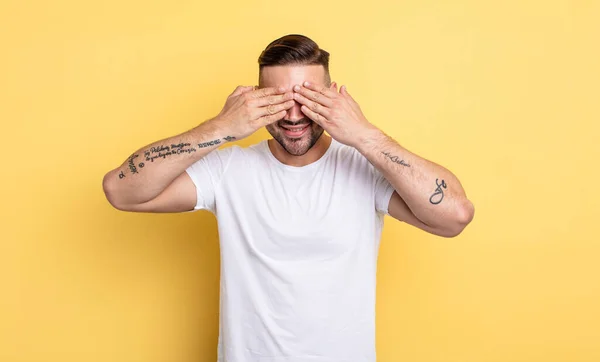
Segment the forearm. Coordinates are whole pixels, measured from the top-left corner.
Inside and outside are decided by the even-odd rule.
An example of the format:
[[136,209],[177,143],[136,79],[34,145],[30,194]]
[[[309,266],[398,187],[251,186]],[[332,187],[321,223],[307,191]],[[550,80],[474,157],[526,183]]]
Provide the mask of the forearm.
[[233,140],[219,124],[214,119],[205,122],[194,128],[178,135],[158,141],[141,148],[133,153],[119,166],[106,174],[103,181],[103,186],[107,197],[112,204],[138,204],[154,199],[177,177],[191,165],[226,142]]
[[460,228],[470,222],[473,214],[473,206],[466,197],[465,192],[456,176],[446,168],[425,159],[407,150],[377,128],[373,129],[365,133],[365,135],[357,148],[383,175],[387,179],[404,201],[416,217],[424,223],[435,228],[449,229]]

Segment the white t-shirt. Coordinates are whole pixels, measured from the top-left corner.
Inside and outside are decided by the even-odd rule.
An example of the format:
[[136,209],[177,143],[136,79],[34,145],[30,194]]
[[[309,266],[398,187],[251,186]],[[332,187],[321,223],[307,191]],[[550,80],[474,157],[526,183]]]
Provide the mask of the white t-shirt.
[[325,154],[317,161],[302,167],[287,166],[273,156],[266,140],[246,148],[235,146],[213,151],[186,170],[197,187],[197,209],[209,210],[217,216],[221,253],[220,316],[218,362],[375,362],[375,297],[377,256],[384,219],[393,188],[365,157],[353,148],[333,140]]

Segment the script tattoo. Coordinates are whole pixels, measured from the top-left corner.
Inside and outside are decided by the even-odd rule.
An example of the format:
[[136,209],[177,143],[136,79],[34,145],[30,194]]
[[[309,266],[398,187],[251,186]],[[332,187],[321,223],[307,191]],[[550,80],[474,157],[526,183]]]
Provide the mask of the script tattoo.
[[221,143],[221,140],[219,139],[217,139],[215,140],[202,143],[199,143],[198,146],[199,148],[203,148],[212,146],[217,145]]
[[[163,145],[154,146],[144,152],[143,156],[146,162],[152,162],[159,158],[165,159],[168,156],[192,153],[197,151],[197,147],[191,145],[191,143],[184,143],[182,142],[177,144]],[[146,164],[143,162],[136,162],[136,158],[140,156],[139,154],[133,154],[127,158],[127,165],[131,174],[138,174],[142,168],[144,168]],[[203,148],[221,144],[222,143],[221,139],[214,140],[198,144],[198,148]],[[232,136],[228,136],[222,139],[229,142],[237,139]],[[124,179],[126,176],[123,170],[118,174],[119,179]]]
[[[446,189],[448,187],[447,186],[444,180],[441,180],[441,184],[436,178],[436,183],[437,187],[435,190],[434,194],[429,198],[430,203],[435,204],[439,204],[443,200],[444,194],[443,190],[442,188]],[[433,199],[437,196],[438,196],[436,200]]]
[[406,167],[410,167],[410,165],[403,160],[401,159],[397,156],[393,156],[388,152],[382,152],[382,154],[383,154],[393,162]]
[[[163,145],[151,147],[149,150],[145,151],[144,155],[147,161],[154,162],[155,159],[160,158],[164,159],[168,156],[196,152],[196,148],[192,147],[190,143],[178,143],[180,144]],[[145,166],[140,165],[141,168]]]
[[130,156],[128,160],[128,165],[130,170],[132,174],[137,174],[138,172],[136,166],[133,160],[139,156],[136,154],[134,154]]

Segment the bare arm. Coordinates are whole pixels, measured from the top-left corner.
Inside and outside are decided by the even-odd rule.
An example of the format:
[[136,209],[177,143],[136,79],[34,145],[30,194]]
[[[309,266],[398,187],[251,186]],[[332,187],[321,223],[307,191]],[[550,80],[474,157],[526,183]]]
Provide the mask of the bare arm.
[[147,203],[158,196],[179,176],[191,165],[221,145],[235,139],[219,126],[217,120],[210,120],[184,133],[164,139],[141,148],[128,157],[121,166],[108,172],[103,179],[103,188],[109,202],[116,208],[126,210],[136,205]]
[[[447,169],[442,166],[427,160],[405,149],[390,137],[374,127],[371,131],[363,132],[362,141],[358,143],[357,148],[383,175],[390,183],[400,197],[391,199],[389,212],[391,216],[402,215],[399,211],[409,209],[417,220],[422,223],[421,228],[439,235],[448,236],[458,235],[473,218],[474,209],[457,177]],[[407,220],[405,215],[402,219]]]
[[345,86],[340,87],[340,91],[315,86],[306,82],[301,86],[294,86],[294,99],[303,105],[302,112],[320,125],[334,138],[340,142],[356,148],[363,155],[378,169],[394,188],[395,192],[390,202],[388,211],[394,218],[411,224],[431,233],[448,237],[458,235],[472,219],[474,214],[473,204],[468,200],[458,178],[447,169],[406,150],[395,141],[369,122],[363,114],[358,104],[348,92]]
[[282,88],[265,88],[257,90],[252,87],[238,87],[228,98],[222,111],[214,118],[184,133],[152,143],[134,152],[118,167],[105,174],[103,181],[103,189],[108,200],[115,208],[126,211],[149,212],[178,212],[194,209],[196,198],[196,190],[192,181],[185,171],[190,166],[224,143],[245,138],[259,129],[284,117],[286,110],[292,107],[294,103],[292,93]]

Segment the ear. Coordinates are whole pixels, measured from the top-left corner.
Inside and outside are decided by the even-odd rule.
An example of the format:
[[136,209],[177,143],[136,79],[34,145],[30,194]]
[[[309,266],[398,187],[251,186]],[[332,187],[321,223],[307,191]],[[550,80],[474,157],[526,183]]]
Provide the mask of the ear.
[[336,82],[332,82],[330,86],[330,89],[335,90],[337,93],[337,84]]

